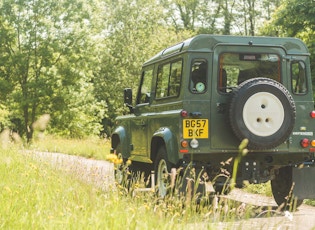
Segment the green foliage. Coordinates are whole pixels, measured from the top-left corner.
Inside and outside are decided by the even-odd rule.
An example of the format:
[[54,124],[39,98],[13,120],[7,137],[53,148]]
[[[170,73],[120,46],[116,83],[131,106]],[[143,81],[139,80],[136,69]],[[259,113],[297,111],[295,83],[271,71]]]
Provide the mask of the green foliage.
[[273,196],[271,188],[271,186],[270,182],[266,182],[268,183],[256,184],[251,184],[245,185],[244,191],[246,191],[255,194],[259,194],[271,197]]
[[312,206],[315,206],[315,200],[310,200],[308,199],[304,201],[304,203]]
[[0,105],[0,126],[2,129],[7,128],[10,124],[10,122],[8,118],[9,116],[9,112],[5,105],[1,104]]
[[2,127],[7,126],[17,131],[29,141],[33,138],[32,124],[43,114],[50,114],[51,120],[48,131],[56,134],[74,137],[81,137],[102,132],[110,135],[115,116],[126,112],[122,100],[123,88],[132,87],[134,94],[137,90],[138,80],[142,63],[166,47],[199,33],[238,34],[256,34],[263,21],[270,19],[273,12],[280,6],[268,27],[262,30],[263,34],[296,36],[302,38],[309,46],[313,61],[312,65],[314,70],[315,51],[314,44],[314,1],[282,0],[263,1],[253,0],[247,1],[191,0],[187,1],[175,0],[139,0],[127,1],[123,0],[105,1],[62,0],[58,1],[48,0],[3,0],[0,5],[0,97],[1,103],[9,113],[2,122]]
[[116,116],[126,112],[123,106],[123,89],[128,87],[133,88],[133,92],[136,92],[142,64],[149,58],[167,46],[180,41],[185,37],[190,36],[189,32],[184,31],[177,35],[171,27],[166,27],[163,23],[163,8],[155,1],[136,0],[131,4],[127,1],[115,1],[107,7],[113,10],[107,12],[108,23],[104,25],[107,30],[107,35],[103,41],[104,45],[102,53],[99,53],[99,68],[93,71],[94,76],[93,81],[95,89],[94,92],[98,100],[105,101],[108,108],[108,112],[103,121],[106,126],[104,131],[109,135],[111,132],[111,127]]
[[[2,40],[0,58],[4,63],[1,67],[0,76],[6,97],[9,102],[7,106],[11,112],[11,119],[19,120],[23,128],[19,128],[21,135],[25,134],[28,140],[32,140],[33,132],[32,125],[41,114],[48,113],[52,115],[52,121],[59,124],[53,128],[61,130],[67,129],[71,136],[79,136],[98,133],[100,129],[99,123],[104,111],[102,103],[94,103],[89,107],[84,103],[90,103],[95,101],[91,92],[91,87],[87,86],[91,76],[91,70],[88,64],[91,56],[90,43],[92,42],[89,34],[91,23],[90,19],[92,14],[92,1],[88,4],[80,0],[73,1],[63,0],[58,2],[37,0],[33,1],[25,1],[5,0],[0,7],[3,33],[6,40]],[[62,119],[57,115],[62,113]]]
[[266,35],[296,37],[302,39],[306,44],[311,54],[311,64],[312,72],[315,73],[315,8],[315,2],[308,0],[285,0],[283,4],[279,7],[273,16],[272,20],[271,20],[262,28],[261,32]]

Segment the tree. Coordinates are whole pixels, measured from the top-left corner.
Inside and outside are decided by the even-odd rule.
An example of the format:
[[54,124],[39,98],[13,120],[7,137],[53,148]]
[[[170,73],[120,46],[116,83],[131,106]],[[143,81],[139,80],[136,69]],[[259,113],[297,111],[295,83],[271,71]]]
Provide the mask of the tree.
[[270,21],[266,23],[265,27],[261,30],[263,34],[267,35],[276,36],[280,36],[297,37],[303,40],[307,45],[311,54],[311,64],[312,72],[315,73],[315,8],[315,2],[308,0],[287,0],[283,2],[283,3],[275,13]]
[[275,9],[280,5],[280,0],[202,0],[191,0],[187,1],[181,0],[160,0],[166,14],[166,23],[173,26],[178,31],[183,29],[192,31],[192,32],[197,34],[202,33],[213,33],[229,35],[231,34],[254,35],[258,32],[258,28],[261,26],[263,21],[270,18],[270,16]]
[[106,101],[109,110],[103,120],[104,129],[107,134],[111,134],[111,128],[115,117],[127,111],[123,104],[123,89],[128,87],[133,89],[134,94],[138,86],[141,69],[143,63],[158,52],[168,46],[183,40],[191,36],[190,32],[182,31],[176,33],[176,29],[165,25],[165,16],[162,7],[154,0],[136,0],[130,1],[116,0],[106,6],[108,10],[104,20],[102,28],[106,31],[103,38],[101,51],[97,55],[99,59],[99,68],[93,71],[94,75],[93,81],[95,89],[94,93],[99,101]]
[[[74,0],[49,1],[45,0],[27,0],[23,1],[13,0],[4,0],[0,6],[1,24],[4,29],[5,36],[1,42],[4,46],[0,55],[0,59],[2,60],[0,76],[1,81],[5,82],[7,92],[8,106],[11,112],[11,119],[20,122],[23,126],[20,130],[20,134],[25,133],[28,141],[32,140],[33,134],[33,129],[32,125],[38,116],[45,113],[52,113],[58,111],[58,107],[55,103],[57,102],[60,108],[67,110],[69,104],[65,97],[72,97],[63,93],[65,91],[72,95],[76,92],[80,91],[82,84],[78,83],[83,78],[87,79],[88,69],[85,69],[85,55],[90,51],[85,52],[88,40],[86,30],[89,26],[90,22],[90,7],[80,0],[72,1]],[[75,99],[80,100],[82,96]],[[52,112],[52,108],[57,109]]]
[[[280,4],[282,0],[187,0],[110,0],[86,0],[3,0],[0,5],[0,103],[8,114],[0,122],[7,125],[9,120],[14,124],[10,125],[30,141],[33,136],[33,123],[41,114],[51,114],[50,130],[55,133],[76,137],[98,133],[101,128],[99,123],[101,119],[105,130],[109,135],[113,120],[117,115],[125,112],[122,100],[123,87],[131,87],[136,91],[142,63],[166,47],[200,33],[233,34],[255,35],[263,19],[269,18],[275,8]],[[308,37],[310,44],[313,40],[313,34],[299,32],[299,36]],[[310,31],[315,31],[311,25],[307,24]],[[300,1],[288,0],[286,2],[298,3]],[[277,26],[280,32],[286,28]],[[295,27],[301,26],[302,20]]]

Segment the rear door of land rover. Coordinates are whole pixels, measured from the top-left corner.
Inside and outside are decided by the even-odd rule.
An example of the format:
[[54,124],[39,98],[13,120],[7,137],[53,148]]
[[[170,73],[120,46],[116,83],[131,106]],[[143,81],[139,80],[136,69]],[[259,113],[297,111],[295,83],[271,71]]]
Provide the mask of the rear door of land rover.
[[[214,49],[213,78],[211,88],[212,95],[211,100],[212,101],[210,110],[212,111],[210,130],[211,133],[210,138],[210,144],[212,149],[222,149],[222,145],[228,151],[234,149],[239,145],[240,141],[232,131],[230,121],[230,116],[234,116],[229,110],[231,100],[233,96],[233,92],[237,87],[241,83],[248,79],[262,77],[272,79],[283,84],[287,89],[289,85],[288,79],[286,77],[286,64],[282,57],[286,55],[285,51],[282,48],[262,46],[220,45]],[[283,144],[278,148],[283,149],[287,148],[287,146]]]

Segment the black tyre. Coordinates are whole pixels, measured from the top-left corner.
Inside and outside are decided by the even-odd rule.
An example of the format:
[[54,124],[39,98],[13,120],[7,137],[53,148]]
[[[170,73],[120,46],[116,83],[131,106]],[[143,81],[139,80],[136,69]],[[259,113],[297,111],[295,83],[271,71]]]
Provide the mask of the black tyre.
[[275,179],[271,180],[271,186],[273,195],[276,202],[279,206],[283,206],[284,209],[289,209],[294,210],[298,207],[303,203],[303,199],[295,199],[294,195],[292,191],[293,190],[292,183],[292,167],[288,166],[279,169],[277,174],[275,175]]
[[133,161],[131,165],[129,166],[129,170],[135,181],[140,180],[145,182],[146,187],[151,187],[151,174],[152,168],[151,164],[147,164],[147,163]]
[[167,157],[165,146],[161,146],[158,150],[157,155],[155,162],[154,168],[155,172],[155,181],[157,189],[158,194],[160,197],[164,197],[169,193],[170,189],[170,175],[171,165],[168,160]]
[[254,78],[246,81],[239,85],[237,89],[234,91],[229,111],[229,117],[232,129],[235,134],[239,139],[241,141],[246,138],[249,140],[248,148],[257,149],[268,149],[276,147],[286,141],[293,129],[295,123],[296,113],[296,109],[294,101],[288,90],[280,83],[268,78]]

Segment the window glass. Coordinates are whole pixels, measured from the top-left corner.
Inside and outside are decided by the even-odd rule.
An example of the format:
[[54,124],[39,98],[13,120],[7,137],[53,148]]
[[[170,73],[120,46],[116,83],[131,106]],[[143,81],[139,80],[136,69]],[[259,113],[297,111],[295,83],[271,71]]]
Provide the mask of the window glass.
[[296,61],[298,62],[292,62],[291,67],[291,75],[293,91],[296,94],[305,94],[307,91],[306,79],[305,76],[306,76],[305,69],[305,63],[301,61]]
[[151,91],[152,80],[153,74],[153,70],[151,69],[143,72],[142,78],[139,91],[137,102],[137,104],[149,103]]
[[207,64],[206,60],[202,59],[197,59],[193,61],[191,68],[191,73],[190,90],[195,93],[202,93],[206,91],[207,79]]
[[280,82],[281,74],[280,59],[278,55],[273,54],[251,53],[247,54],[243,53],[224,53],[220,55],[219,67],[218,80],[218,88],[220,92],[231,92],[232,88],[236,87],[243,82],[248,79],[261,77],[268,78],[275,80]]
[[182,72],[182,62],[183,61],[179,60],[174,62],[161,65],[158,67],[157,80],[156,97],[157,99],[162,98],[176,96],[178,96],[180,91],[180,87]]
[[169,92],[169,96],[177,96],[179,95],[181,79],[182,71],[182,65],[181,60],[180,62],[176,62],[171,64],[171,72],[170,79]]
[[167,97],[168,85],[169,76],[170,70],[170,64],[166,64],[166,65],[159,66],[158,70],[157,81],[156,98],[160,98]]

